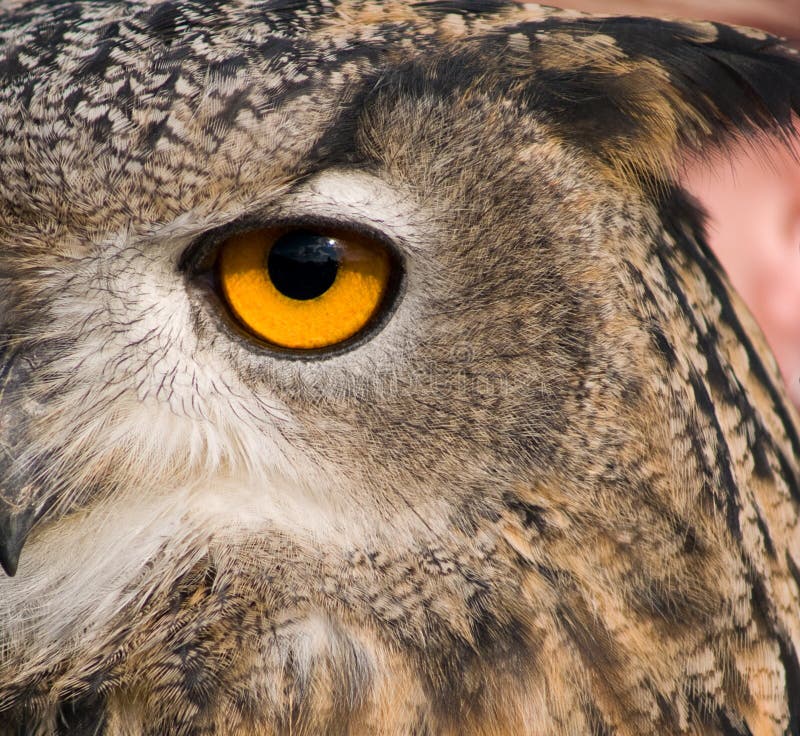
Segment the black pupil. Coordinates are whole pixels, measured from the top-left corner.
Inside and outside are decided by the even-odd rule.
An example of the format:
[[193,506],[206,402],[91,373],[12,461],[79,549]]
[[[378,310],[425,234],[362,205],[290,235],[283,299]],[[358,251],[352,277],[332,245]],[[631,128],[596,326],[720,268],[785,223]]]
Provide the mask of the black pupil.
[[339,265],[339,255],[336,245],[336,240],[331,237],[308,231],[294,231],[279,237],[271,248],[267,260],[267,268],[273,284],[282,294],[293,299],[302,300],[312,299],[325,293],[335,281]]

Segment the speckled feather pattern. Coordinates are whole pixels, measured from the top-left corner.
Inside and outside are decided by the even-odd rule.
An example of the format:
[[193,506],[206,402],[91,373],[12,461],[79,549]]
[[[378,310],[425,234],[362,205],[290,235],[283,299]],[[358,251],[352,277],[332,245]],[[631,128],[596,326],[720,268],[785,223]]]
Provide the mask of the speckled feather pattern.
[[[675,181],[685,155],[721,155],[733,137],[786,136],[800,105],[800,61],[765,33],[711,24],[591,16],[507,1],[167,1],[157,2],[8,2],[0,18],[0,532],[35,517],[15,577],[0,577],[0,735],[426,736],[800,734],[800,441],[797,415],[787,402],[768,346],[706,245],[702,212]],[[368,226],[392,242],[404,262],[404,292],[386,326],[352,350],[313,360],[291,360],[240,337],[196,272],[225,234],[280,220],[321,217]]]

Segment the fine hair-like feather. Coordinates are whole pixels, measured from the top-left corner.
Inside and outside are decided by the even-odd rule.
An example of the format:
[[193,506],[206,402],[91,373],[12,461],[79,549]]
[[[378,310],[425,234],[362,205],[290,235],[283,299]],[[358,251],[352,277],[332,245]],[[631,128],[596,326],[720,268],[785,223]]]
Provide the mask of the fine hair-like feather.
[[[732,141],[791,136],[800,104],[800,60],[762,32],[710,23],[596,17],[520,3],[478,1],[131,2],[14,2],[0,16],[0,561],[9,575],[0,578],[0,734],[349,734],[498,736],[502,734],[800,734],[800,445],[797,422],[764,339],[706,245],[703,213],[675,178],[683,156],[721,154]],[[229,235],[288,222],[345,228],[388,244],[402,268],[395,304],[373,331],[338,351],[291,357],[244,334],[225,311],[211,263]]]

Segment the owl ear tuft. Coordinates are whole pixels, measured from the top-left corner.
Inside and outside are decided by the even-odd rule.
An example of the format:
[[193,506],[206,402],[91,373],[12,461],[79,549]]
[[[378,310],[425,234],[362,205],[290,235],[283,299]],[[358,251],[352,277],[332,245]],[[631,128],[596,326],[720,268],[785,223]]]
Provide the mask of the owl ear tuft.
[[565,139],[587,148],[622,176],[659,181],[673,176],[679,162],[688,154],[704,154],[724,147],[737,139],[751,139],[756,133],[788,140],[798,132],[793,127],[793,115],[800,114],[800,56],[773,37],[759,31],[705,22],[671,22],[644,18],[620,17],[608,18],[547,19],[528,30],[537,73],[532,100]]

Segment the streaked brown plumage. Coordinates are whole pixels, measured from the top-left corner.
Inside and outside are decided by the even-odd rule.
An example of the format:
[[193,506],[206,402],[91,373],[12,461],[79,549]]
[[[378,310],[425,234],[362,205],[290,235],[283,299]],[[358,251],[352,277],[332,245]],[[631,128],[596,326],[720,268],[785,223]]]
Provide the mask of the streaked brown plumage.
[[[701,212],[673,179],[680,156],[722,150],[731,137],[787,133],[800,104],[800,61],[760,32],[709,24],[599,18],[504,2],[197,2],[14,3],[0,19],[0,265],[2,316],[0,550],[10,576],[0,579],[0,734],[394,734],[800,734],[800,484],[798,424],[764,340],[705,245]],[[349,348],[300,360],[250,339],[225,316],[208,264],[228,234],[287,221],[367,230],[391,244],[404,266],[394,311]]]

